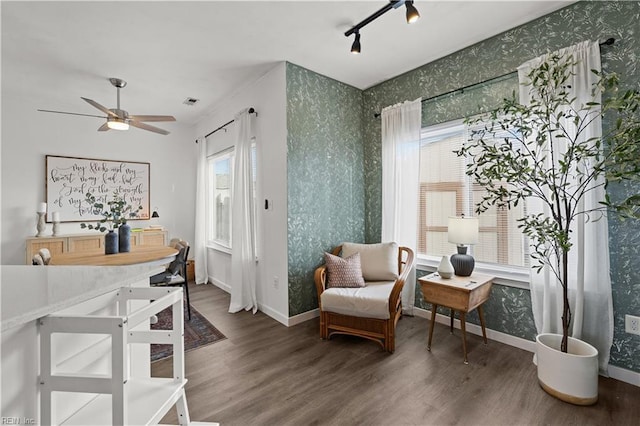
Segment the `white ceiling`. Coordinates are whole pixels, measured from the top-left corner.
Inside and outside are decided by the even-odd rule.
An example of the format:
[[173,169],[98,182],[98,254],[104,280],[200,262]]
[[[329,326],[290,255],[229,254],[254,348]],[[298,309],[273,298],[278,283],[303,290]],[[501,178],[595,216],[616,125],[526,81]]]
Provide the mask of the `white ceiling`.
[[[116,92],[106,78],[120,77],[129,83],[122,93],[121,106],[132,114],[171,114],[184,123],[194,123],[215,110],[215,106],[243,86],[259,77],[280,61],[288,61],[362,89],[366,88],[563,7],[575,1],[415,1],[423,19],[412,25],[405,24],[404,8],[390,11],[361,30],[362,55],[349,54],[353,37],[344,37],[344,32],[385,5],[386,1],[236,1],[164,2],[2,2],[2,95],[33,100],[38,108],[70,111],[89,114],[101,114],[81,100],[80,96],[88,97],[110,108],[116,107]],[[188,96],[200,99],[197,106],[188,106],[181,104]]]

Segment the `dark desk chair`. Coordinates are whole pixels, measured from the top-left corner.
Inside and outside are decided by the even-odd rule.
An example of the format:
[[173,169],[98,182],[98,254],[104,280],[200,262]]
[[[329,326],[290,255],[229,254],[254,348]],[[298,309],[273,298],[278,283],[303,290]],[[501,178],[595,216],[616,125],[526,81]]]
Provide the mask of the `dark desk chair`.
[[187,306],[188,320],[191,320],[191,313],[187,280],[186,263],[190,247],[188,242],[181,240],[174,244],[174,246],[179,252],[177,255],[175,260],[171,262],[165,271],[159,274],[150,277],[150,286],[182,286],[185,293],[186,304]]

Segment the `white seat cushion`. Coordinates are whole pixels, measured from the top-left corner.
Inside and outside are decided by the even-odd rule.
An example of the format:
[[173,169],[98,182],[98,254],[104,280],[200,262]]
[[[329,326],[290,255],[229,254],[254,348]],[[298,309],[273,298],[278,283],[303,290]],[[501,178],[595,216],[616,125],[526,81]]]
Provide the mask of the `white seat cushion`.
[[342,257],[346,258],[357,252],[360,253],[362,273],[365,281],[382,281],[395,280],[399,277],[398,270],[398,254],[399,247],[395,242],[372,244],[361,244],[344,242],[342,246]]
[[330,288],[324,291],[321,295],[321,300],[322,310],[340,314],[359,317],[383,319],[389,319],[389,297],[396,281],[383,281],[381,282],[367,282],[365,287],[355,288]]

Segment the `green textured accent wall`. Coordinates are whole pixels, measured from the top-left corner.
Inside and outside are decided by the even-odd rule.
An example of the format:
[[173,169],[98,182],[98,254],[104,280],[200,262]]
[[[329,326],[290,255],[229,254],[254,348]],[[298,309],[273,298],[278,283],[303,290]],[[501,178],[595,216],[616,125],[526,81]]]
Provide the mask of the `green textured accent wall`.
[[287,62],[286,73],[287,107],[288,227],[288,259],[289,317],[317,308],[317,296],[312,276],[316,267],[323,263],[323,253],[345,241],[364,242],[364,219],[365,215],[364,190],[364,154],[362,124],[363,91]]
[[[380,241],[381,217],[381,187],[380,120],[373,118],[383,107],[422,96],[426,98],[475,83],[513,71],[522,63],[541,54],[574,44],[587,39],[602,41],[610,37],[616,37],[615,45],[602,47],[603,69],[619,73],[623,82],[637,86],[640,81],[640,2],[619,1],[615,2],[580,2],[409,72],[364,91],[364,134],[365,140],[366,242]],[[611,364],[640,372],[640,337],[624,333],[624,314],[640,315],[640,223],[632,221],[622,222],[613,216],[609,221],[614,313],[614,341],[611,352]],[[487,319],[492,329],[530,339],[535,335],[528,291],[510,287],[496,286],[485,309]],[[478,112],[480,104],[483,110],[493,108],[503,95],[518,87],[515,79],[507,79],[499,84],[459,96],[455,95],[424,103],[423,126],[443,122]],[[629,187],[612,186],[608,189],[613,197],[621,196]]]

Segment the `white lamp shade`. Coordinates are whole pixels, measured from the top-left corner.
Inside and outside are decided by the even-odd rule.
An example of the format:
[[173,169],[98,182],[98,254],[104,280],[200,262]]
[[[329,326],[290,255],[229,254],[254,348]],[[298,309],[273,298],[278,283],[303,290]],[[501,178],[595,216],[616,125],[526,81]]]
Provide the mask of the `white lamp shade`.
[[472,217],[449,217],[448,224],[448,242],[456,244],[477,244],[479,241],[479,223],[478,218]]

